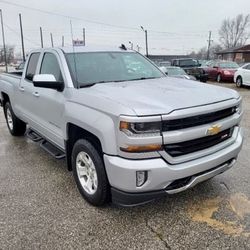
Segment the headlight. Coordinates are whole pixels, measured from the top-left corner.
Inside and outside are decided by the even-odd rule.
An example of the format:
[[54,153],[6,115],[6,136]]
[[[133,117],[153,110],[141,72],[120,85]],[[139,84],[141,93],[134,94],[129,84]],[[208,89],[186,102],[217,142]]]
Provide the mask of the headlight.
[[242,111],[242,101],[240,101],[240,102],[236,107],[236,111],[239,115]]
[[161,130],[161,123],[160,121],[154,122],[134,122],[120,121],[120,130],[127,134],[127,135],[142,134],[160,134]]
[[224,73],[226,75],[230,75],[233,74],[229,71],[225,70]]

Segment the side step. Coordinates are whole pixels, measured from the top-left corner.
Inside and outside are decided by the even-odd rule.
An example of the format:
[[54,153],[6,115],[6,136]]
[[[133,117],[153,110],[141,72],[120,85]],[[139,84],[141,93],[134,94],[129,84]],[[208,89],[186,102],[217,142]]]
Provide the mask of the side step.
[[40,147],[44,149],[47,152],[53,156],[54,158],[59,159],[63,159],[65,156],[65,152],[64,152],[60,149],[44,139],[43,140],[40,144]]
[[29,130],[26,132],[27,137],[32,140],[32,141],[37,142],[41,141],[43,138],[41,136],[31,129],[27,129]]

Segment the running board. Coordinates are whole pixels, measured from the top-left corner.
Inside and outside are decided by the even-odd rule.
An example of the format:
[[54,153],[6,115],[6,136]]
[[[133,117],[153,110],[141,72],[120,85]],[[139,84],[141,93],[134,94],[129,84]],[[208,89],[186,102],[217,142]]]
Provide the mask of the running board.
[[41,136],[31,129],[28,129],[27,133],[26,134],[28,138],[35,142],[38,142],[42,140],[43,138]]
[[61,159],[65,158],[65,152],[64,152],[60,149],[51,143],[47,141],[44,138],[43,140],[40,144],[40,147],[44,149],[44,150],[50,154],[55,158],[57,159]]

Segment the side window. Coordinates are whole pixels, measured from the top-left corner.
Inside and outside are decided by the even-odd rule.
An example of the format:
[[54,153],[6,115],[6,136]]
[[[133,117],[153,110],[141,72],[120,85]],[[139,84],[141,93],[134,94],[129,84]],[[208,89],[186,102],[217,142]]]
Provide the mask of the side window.
[[41,67],[40,72],[40,74],[50,74],[54,75],[55,79],[59,82],[63,82],[63,80],[59,64],[57,59],[55,55],[51,53],[45,53],[44,57],[43,58]]
[[35,74],[36,69],[38,61],[40,54],[41,53],[35,53],[31,54],[31,55],[29,59],[27,68],[25,76],[26,79],[32,81]]
[[249,70],[250,70],[250,64],[248,64],[246,68]]

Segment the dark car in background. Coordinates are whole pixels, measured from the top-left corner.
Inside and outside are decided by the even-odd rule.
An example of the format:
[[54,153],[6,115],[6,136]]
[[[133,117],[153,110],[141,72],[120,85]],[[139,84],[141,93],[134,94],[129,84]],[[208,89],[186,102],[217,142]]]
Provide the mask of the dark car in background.
[[198,60],[197,60],[190,58],[182,58],[178,59],[174,59],[171,64],[172,66],[181,67],[187,74],[192,76],[196,78],[198,80],[202,82],[206,82],[208,80],[208,76],[204,69],[201,67],[200,67],[201,65]]
[[229,82],[233,82],[234,80],[234,74],[239,67],[239,66],[236,62],[230,61],[225,61],[215,60],[217,61],[212,61],[208,63],[206,67],[203,68],[206,72],[208,74],[208,78],[212,80],[216,80],[218,82],[223,82],[221,81]]

